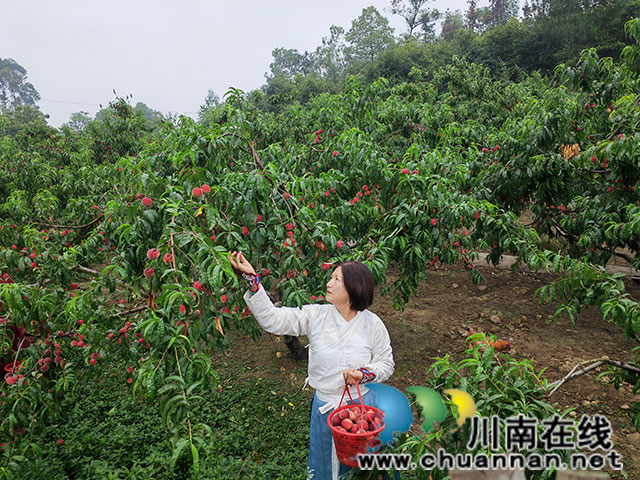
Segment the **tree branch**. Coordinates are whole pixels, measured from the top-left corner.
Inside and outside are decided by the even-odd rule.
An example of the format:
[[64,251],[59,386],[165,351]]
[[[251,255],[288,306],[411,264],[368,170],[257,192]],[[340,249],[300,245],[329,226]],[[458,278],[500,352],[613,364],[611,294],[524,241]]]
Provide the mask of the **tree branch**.
[[72,229],[82,229],[93,225],[99,221],[100,219],[104,217],[104,214],[100,214],[97,218],[87,224],[78,226],[68,225],[53,225],[42,222],[37,220],[33,220],[33,223],[50,228],[54,228],[61,229],[59,228]]
[[[589,360],[580,363],[573,367],[571,371],[562,379],[551,383],[546,386],[550,387],[556,385],[551,392],[547,394],[547,399],[565,383],[573,379],[599,367],[605,364],[613,365],[640,375],[640,368],[629,364],[609,359],[607,356],[601,358],[596,360]],[[595,362],[581,370],[576,371],[577,368],[590,362]]]
[[135,307],[135,308],[113,314],[115,316],[122,316],[134,313],[148,309],[147,308],[147,304],[143,306]]

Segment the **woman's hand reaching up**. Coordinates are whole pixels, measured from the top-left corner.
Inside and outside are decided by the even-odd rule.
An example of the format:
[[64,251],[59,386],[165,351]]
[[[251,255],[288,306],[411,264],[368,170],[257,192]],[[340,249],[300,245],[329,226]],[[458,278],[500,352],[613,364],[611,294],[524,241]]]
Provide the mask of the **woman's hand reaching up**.
[[241,252],[231,252],[232,257],[229,257],[229,261],[234,269],[242,273],[251,274],[255,275],[256,273],[254,268],[244,256]]

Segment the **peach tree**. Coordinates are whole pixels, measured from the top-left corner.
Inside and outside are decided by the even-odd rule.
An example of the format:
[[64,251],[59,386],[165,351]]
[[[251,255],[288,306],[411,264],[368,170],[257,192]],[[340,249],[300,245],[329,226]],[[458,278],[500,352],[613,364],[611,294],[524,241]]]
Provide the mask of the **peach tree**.
[[[231,89],[204,127],[185,117],[153,134],[146,132],[122,98],[113,103],[111,119],[80,135],[23,136],[0,139],[0,240],[2,363],[7,374],[0,390],[2,417],[0,436],[6,460],[4,472],[12,471],[38,450],[31,441],[35,430],[60,415],[55,399],[73,394],[74,385],[101,377],[106,357],[121,362],[123,381],[135,393],[156,400],[173,442],[172,466],[183,453],[191,456],[195,475],[199,470],[199,456],[212,430],[190,405],[203,392],[219,383],[210,354],[229,347],[228,331],[235,327],[255,337],[261,332],[242,298],[244,291],[228,261],[228,252],[241,249],[263,276],[263,283],[278,304],[292,306],[322,301],[329,270],[341,259],[358,259],[370,266],[379,285],[385,285],[388,268],[397,267],[404,273],[381,291],[393,295],[395,307],[401,309],[435,263],[462,264],[475,284],[484,279],[472,262],[484,248],[494,265],[505,252],[534,269],[547,268],[562,278],[537,292],[542,300],[562,300],[556,315],[567,313],[573,320],[583,305],[595,305],[632,338],[640,333],[638,306],[626,292],[619,275],[607,274],[603,267],[612,255],[625,255],[636,268],[638,259],[618,251],[624,247],[636,255],[639,229],[637,206],[638,166],[638,44],[626,49],[619,64],[586,50],[576,66],[559,66],[554,80],[534,76],[508,86],[491,79],[484,68],[458,59],[429,79],[415,69],[415,82],[391,86],[384,78],[364,87],[352,76],[341,93],[314,97],[304,106],[292,105],[277,115],[254,108],[261,94]],[[541,234],[563,238],[567,247],[556,252],[542,247]],[[534,213],[534,225],[522,225],[517,219],[526,208]],[[627,24],[628,33],[639,40],[639,21]],[[624,377],[639,387],[637,377]]]

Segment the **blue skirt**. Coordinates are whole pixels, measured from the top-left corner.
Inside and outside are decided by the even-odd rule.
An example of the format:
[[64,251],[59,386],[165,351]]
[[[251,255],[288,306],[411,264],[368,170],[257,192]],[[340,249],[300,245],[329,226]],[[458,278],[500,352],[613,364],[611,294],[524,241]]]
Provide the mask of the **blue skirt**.
[[[332,433],[327,420],[330,413],[321,414],[317,409],[327,403],[318,399],[316,394],[314,393],[311,406],[310,417],[310,430],[309,451],[307,471],[307,479],[320,480],[336,480],[332,478],[332,458],[333,440]],[[361,397],[365,405],[372,406],[377,408],[377,395],[374,391],[369,391]],[[339,479],[343,479],[347,478],[352,468],[339,462]],[[360,399],[355,397],[353,403],[360,404]],[[352,404],[347,398],[346,403]]]

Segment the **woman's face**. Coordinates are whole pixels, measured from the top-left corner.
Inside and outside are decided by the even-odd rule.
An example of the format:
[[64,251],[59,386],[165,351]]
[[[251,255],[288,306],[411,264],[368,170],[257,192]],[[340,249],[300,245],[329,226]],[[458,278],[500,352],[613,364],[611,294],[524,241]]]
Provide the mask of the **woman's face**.
[[341,267],[339,267],[334,270],[328,283],[327,284],[327,289],[326,300],[335,306],[343,304],[350,305],[350,300],[349,295],[344,285]]

